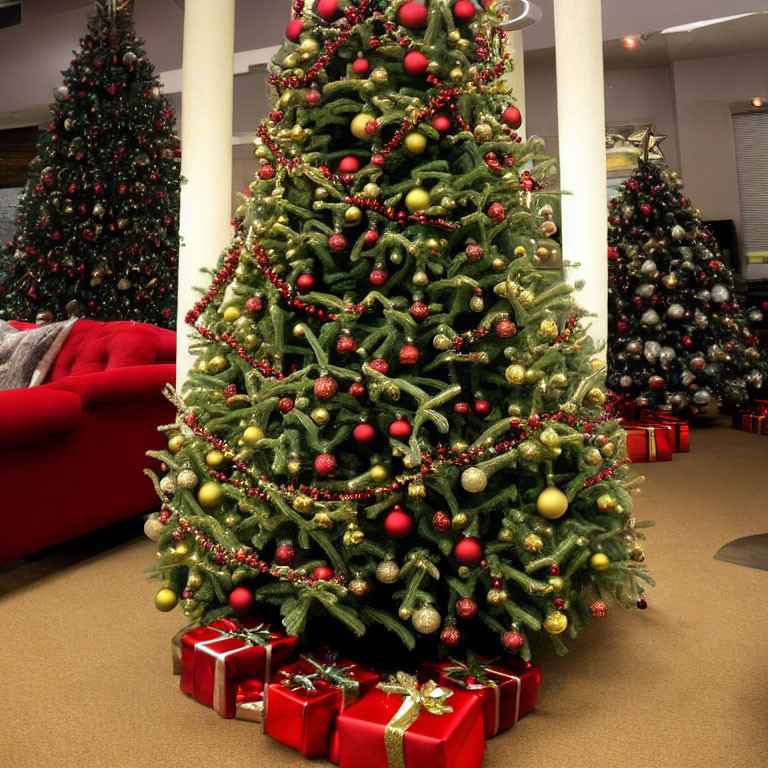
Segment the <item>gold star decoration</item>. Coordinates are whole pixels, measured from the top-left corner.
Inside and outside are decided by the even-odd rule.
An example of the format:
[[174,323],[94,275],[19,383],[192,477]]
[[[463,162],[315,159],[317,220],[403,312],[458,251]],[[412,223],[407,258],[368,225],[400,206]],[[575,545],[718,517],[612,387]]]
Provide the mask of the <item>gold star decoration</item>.
[[650,159],[664,159],[663,153],[659,145],[668,137],[665,135],[655,135],[649,125],[643,129],[628,137],[627,141],[640,150],[643,161],[648,163]]

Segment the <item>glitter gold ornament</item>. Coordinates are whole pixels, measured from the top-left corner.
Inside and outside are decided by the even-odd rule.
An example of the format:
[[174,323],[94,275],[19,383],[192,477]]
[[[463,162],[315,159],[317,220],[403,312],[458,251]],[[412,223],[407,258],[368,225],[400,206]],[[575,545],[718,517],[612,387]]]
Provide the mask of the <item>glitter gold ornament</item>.
[[328,410],[322,407],[318,407],[311,412],[311,417],[314,422],[320,426],[324,425],[328,422],[330,418],[330,414]]
[[177,476],[177,483],[183,488],[189,490],[195,488],[198,482],[198,478],[195,472],[190,469],[182,469]]
[[219,484],[213,481],[207,481],[202,485],[198,491],[197,496],[198,501],[204,509],[215,509],[223,502],[223,495],[222,490]]
[[362,217],[362,212],[360,208],[356,206],[351,206],[345,210],[345,218],[347,222],[354,223],[358,222]]
[[558,328],[556,323],[550,319],[545,319],[541,321],[538,332],[541,339],[552,340],[556,338],[558,334]]
[[605,553],[595,553],[590,557],[589,564],[592,569],[598,572],[606,571],[611,566],[611,560]]
[[514,540],[514,533],[511,529],[507,528],[502,528],[498,536],[498,540],[505,542],[509,542]]
[[492,269],[496,272],[500,272],[504,270],[507,266],[507,262],[502,258],[498,257],[493,259],[491,265]]
[[224,356],[220,355],[214,355],[208,362],[208,367],[211,373],[218,373],[224,370],[228,367],[228,361]]
[[144,532],[148,539],[155,542],[159,540],[165,528],[165,524],[161,523],[156,515],[152,515],[145,521],[144,528]]
[[369,583],[360,576],[356,576],[353,580],[349,582],[348,587],[349,592],[356,597],[363,597],[369,592]]
[[328,514],[324,512],[320,512],[314,516],[312,521],[316,527],[323,529],[330,529],[333,525],[333,520]]
[[167,475],[160,480],[159,485],[160,490],[164,493],[169,495],[173,495],[176,490],[176,484],[174,480],[171,476]]
[[560,634],[566,630],[568,625],[568,620],[566,615],[559,612],[555,612],[548,615],[543,624],[545,631],[554,635]]
[[519,364],[510,364],[505,371],[505,378],[508,383],[513,386],[520,386],[524,383],[525,377],[525,367]]
[[295,338],[304,338],[306,334],[304,325],[299,323],[299,324],[294,325],[292,332]]
[[596,503],[598,510],[602,513],[609,513],[616,509],[617,501],[613,495],[606,493],[598,496]]
[[478,144],[481,144],[491,140],[493,137],[493,130],[490,125],[483,123],[476,124],[474,131],[474,137]]
[[539,437],[540,441],[546,446],[551,448],[559,446],[561,443],[561,437],[553,428],[546,428],[540,433]]
[[504,589],[493,588],[488,591],[487,596],[487,602],[491,605],[497,606],[500,605],[506,601],[508,597],[508,594]]
[[343,542],[345,546],[350,547],[360,546],[365,538],[363,531],[359,529],[355,523],[350,523],[343,536]]
[[191,570],[189,573],[186,584],[187,589],[192,590],[196,590],[200,588],[203,584],[203,580],[202,576],[199,572],[195,570]]
[[599,450],[592,446],[586,448],[583,453],[583,458],[586,464],[593,466],[596,466],[603,462],[603,457]]
[[389,75],[385,67],[377,67],[370,73],[370,78],[374,83],[379,84],[383,84],[389,81]]
[[463,488],[470,493],[477,493],[481,492],[486,488],[488,480],[487,476],[482,469],[475,467],[471,467],[463,471],[461,478],[461,483]]
[[568,502],[567,498],[563,492],[554,486],[550,486],[542,491],[537,498],[536,505],[538,514],[545,519],[552,520],[558,519],[564,515],[568,508]]
[[420,287],[424,287],[429,284],[429,279],[427,274],[423,271],[417,271],[412,278],[412,282],[415,286]]
[[401,606],[398,611],[398,615],[402,620],[406,621],[412,618],[413,612],[411,608],[407,606]]
[[246,428],[243,433],[242,439],[245,444],[252,447],[254,445],[264,438],[264,432],[257,426],[252,425]]
[[319,49],[319,43],[313,38],[307,37],[302,40],[300,46],[301,51],[305,53],[312,54],[316,53]]
[[452,517],[451,522],[451,528],[455,531],[459,531],[463,530],[466,526],[468,522],[468,516],[462,512],[458,512]]
[[535,296],[531,290],[524,289],[519,292],[517,298],[520,304],[526,309],[528,309],[532,307],[535,301]]
[[442,622],[440,614],[435,608],[430,605],[424,605],[414,612],[411,620],[414,627],[420,634],[432,634],[440,627]]
[[301,469],[301,463],[296,459],[292,459],[287,462],[286,469],[290,474],[295,475],[299,473]]
[[385,584],[391,584],[398,581],[400,569],[396,562],[392,560],[388,560],[380,562],[376,569],[376,578],[381,582]]
[[526,551],[533,553],[540,552],[543,548],[543,541],[540,536],[534,534],[530,534],[525,537],[523,544]]
[[155,596],[155,605],[158,610],[164,612],[170,612],[178,604],[178,595],[171,589],[166,587],[159,590]]
[[548,579],[548,584],[552,587],[554,591],[558,592],[563,590],[565,583],[562,577],[558,576],[553,576]]
[[426,491],[425,486],[421,483],[415,482],[409,484],[408,489],[408,497],[412,499],[423,499],[426,495]]
[[371,199],[375,199],[381,194],[381,190],[380,186],[371,182],[366,184],[363,188],[361,193],[363,198]]
[[437,334],[433,339],[433,345],[437,350],[441,351],[445,351],[451,348],[451,341],[449,337],[444,334]]
[[590,404],[599,405],[603,404],[605,401],[605,394],[599,388],[595,387],[589,390],[586,396],[586,399]]
[[530,461],[536,460],[539,456],[539,447],[532,441],[524,441],[518,445],[518,453],[523,460]]
[[550,380],[550,383],[553,388],[560,389],[564,389],[568,387],[568,379],[566,375],[562,373],[555,373]]
[[309,512],[312,508],[314,503],[312,498],[304,494],[300,494],[293,499],[292,506],[295,511],[304,514]]

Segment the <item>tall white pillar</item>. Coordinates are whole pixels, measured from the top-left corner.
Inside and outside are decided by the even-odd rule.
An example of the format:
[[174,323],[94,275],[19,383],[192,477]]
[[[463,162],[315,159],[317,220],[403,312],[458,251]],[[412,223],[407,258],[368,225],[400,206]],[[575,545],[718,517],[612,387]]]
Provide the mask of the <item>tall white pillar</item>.
[[191,329],[184,322],[185,315],[200,297],[195,287],[208,288],[209,279],[199,270],[213,267],[231,238],[232,194],[232,150],[235,0],[185,0],[182,76],[182,118],[181,122],[182,174],[186,181],[181,192],[180,233],[183,243],[180,253],[177,323],[177,387],[179,391],[194,360],[189,351]]
[[527,111],[526,113],[524,56],[523,33],[521,29],[507,31],[508,44],[513,63],[513,70],[506,78],[515,100],[515,104],[522,114],[522,125],[515,131],[523,138],[527,137],[526,125]]
[[576,295],[581,304],[592,314],[590,335],[598,344],[607,340],[607,300],[608,280],[607,257],[607,195],[605,135],[605,108],[601,0],[554,0],[558,118],[561,187],[566,193],[562,199],[562,233],[564,258],[579,265],[568,269],[567,277],[570,282],[584,281],[586,287]]

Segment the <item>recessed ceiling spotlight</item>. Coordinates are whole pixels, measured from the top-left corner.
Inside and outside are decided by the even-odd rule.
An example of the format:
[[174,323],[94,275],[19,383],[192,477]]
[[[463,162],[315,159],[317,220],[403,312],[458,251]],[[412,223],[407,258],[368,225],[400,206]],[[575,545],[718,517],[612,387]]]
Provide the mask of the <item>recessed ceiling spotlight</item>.
[[759,97],[754,97],[756,98],[751,99],[750,103],[753,108],[758,109],[763,107],[765,103],[763,99]]
[[642,42],[640,37],[636,35],[628,35],[621,38],[621,43],[624,48],[630,50],[634,50],[638,48]]

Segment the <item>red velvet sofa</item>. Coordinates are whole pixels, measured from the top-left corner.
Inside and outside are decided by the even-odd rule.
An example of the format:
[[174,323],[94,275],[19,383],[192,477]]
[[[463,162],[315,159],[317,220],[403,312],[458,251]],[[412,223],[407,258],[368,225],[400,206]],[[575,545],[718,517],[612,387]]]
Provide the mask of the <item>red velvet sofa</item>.
[[[161,393],[164,385],[175,381],[175,332],[135,322],[99,322],[81,319],[74,324],[43,386],[0,392],[0,486],[3,496],[0,506],[0,564],[9,563],[27,555],[153,508],[158,502],[151,482],[141,471],[150,464],[144,453],[166,444],[156,426],[174,421],[175,410]],[[15,327],[25,330],[36,326],[14,322]]]

